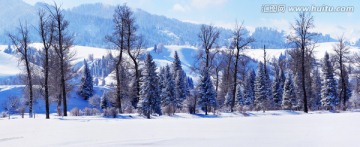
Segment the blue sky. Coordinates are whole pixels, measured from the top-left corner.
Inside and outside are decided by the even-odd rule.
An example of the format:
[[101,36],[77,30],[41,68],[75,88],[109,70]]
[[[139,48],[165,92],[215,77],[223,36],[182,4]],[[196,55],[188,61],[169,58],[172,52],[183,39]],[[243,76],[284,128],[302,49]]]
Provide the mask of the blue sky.
[[[329,6],[333,7],[344,6],[350,6],[354,8],[354,12],[313,12],[315,20],[315,31],[329,34],[335,38],[343,34],[349,40],[354,41],[360,38],[360,3],[355,0],[341,1],[343,0],[255,0],[251,1],[239,0],[55,0],[57,2],[62,4],[64,8],[71,8],[86,3],[95,3],[99,2],[110,5],[114,5],[121,4],[125,2],[131,7],[135,8],[139,8],[154,14],[163,15],[168,17],[190,22],[212,24],[228,28],[230,28],[234,25],[235,21],[244,21],[244,23],[248,29],[252,30],[256,27],[263,26],[273,27],[282,30],[289,30],[290,26],[297,14],[296,12],[290,12],[288,11],[276,13],[262,13],[262,7],[268,4],[283,5],[287,8],[293,6]],[[27,3],[34,4],[39,1],[43,2],[52,3],[54,0],[23,0]]]

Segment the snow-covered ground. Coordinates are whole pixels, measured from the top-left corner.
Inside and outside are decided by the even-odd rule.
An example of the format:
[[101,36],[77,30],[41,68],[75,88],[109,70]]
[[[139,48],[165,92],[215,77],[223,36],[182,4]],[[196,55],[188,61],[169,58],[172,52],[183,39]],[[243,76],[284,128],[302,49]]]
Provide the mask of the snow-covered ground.
[[231,146],[254,146],[295,147],[314,146],[324,147],[341,146],[354,147],[359,146],[358,138],[357,134],[360,134],[360,127],[357,127],[360,120],[360,112],[354,112],[337,113],[321,112],[312,112],[308,114],[304,114],[300,112],[273,111],[264,113],[260,112],[251,112],[249,116],[245,117],[240,114],[223,114],[220,116],[213,116],[205,117],[201,115],[178,114],[172,117],[163,116],[148,120],[133,114],[132,118],[127,115],[121,115],[121,118],[114,119],[104,118],[99,116],[87,117],[76,117],[72,116],[65,118],[61,118],[54,116],[49,120],[45,120],[43,115],[39,115],[34,119],[27,118],[23,119],[17,117],[9,120],[5,118],[0,119],[0,146],[89,146],[168,146],[222,146],[226,147]]

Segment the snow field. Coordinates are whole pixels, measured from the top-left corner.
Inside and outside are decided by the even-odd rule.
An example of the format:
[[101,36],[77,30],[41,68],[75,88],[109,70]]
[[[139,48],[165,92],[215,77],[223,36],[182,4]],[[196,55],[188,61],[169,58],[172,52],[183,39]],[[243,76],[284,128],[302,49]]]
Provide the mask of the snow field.
[[300,112],[276,111],[264,112],[250,112],[250,117],[243,117],[239,114],[224,114],[215,117],[211,115],[208,118],[201,115],[179,114],[172,117],[164,116],[156,117],[150,120],[144,119],[135,114],[130,114],[132,119],[126,115],[121,115],[123,119],[113,119],[98,117],[76,117],[72,116],[64,118],[60,118],[53,115],[50,120],[45,120],[43,115],[38,115],[36,119],[25,118],[25,119],[18,118],[9,120],[5,118],[0,119],[0,146],[106,146],[215,146],[274,146],[278,147],[287,146],[297,147],[310,146],[324,146],[328,147],[337,146],[358,146],[358,138],[355,134],[360,133],[360,128],[356,127],[360,119],[360,113],[356,112],[334,113],[312,112],[308,114],[304,114]]

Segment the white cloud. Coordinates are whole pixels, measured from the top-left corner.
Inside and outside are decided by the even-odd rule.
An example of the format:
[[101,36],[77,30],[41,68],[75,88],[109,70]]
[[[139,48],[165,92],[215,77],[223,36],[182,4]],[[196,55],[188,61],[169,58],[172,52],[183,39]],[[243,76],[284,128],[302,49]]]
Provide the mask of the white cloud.
[[175,11],[181,12],[185,12],[186,10],[185,6],[184,6],[180,4],[176,3],[173,7],[172,10]]
[[216,6],[225,4],[228,0],[192,0],[191,2],[191,6],[197,8],[205,8],[211,6]]
[[360,29],[358,29],[359,24],[339,25],[331,25],[324,23],[319,23],[315,26],[314,31],[323,33],[324,34],[330,34],[331,37],[335,39],[336,39],[341,36],[344,35],[345,39],[349,41],[353,42],[357,41],[360,37]]

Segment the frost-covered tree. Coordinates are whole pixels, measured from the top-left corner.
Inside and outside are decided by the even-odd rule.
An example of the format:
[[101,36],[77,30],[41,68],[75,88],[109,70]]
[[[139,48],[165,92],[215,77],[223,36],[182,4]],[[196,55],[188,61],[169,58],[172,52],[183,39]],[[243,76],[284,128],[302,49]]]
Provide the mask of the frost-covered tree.
[[100,105],[101,107],[101,97],[97,95],[93,95],[95,96],[90,97],[88,101],[90,106],[94,108],[99,108]]
[[307,75],[311,69],[306,67],[308,67],[307,63],[309,62],[308,58],[308,54],[311,53],[311,49],[314,44],[313,38],[314,38],[316,34],[311,32],[311,31],[314,27],[314,19],[311,13],[307,12],[303,11],[305,12],[299,12],[299,17],[295,19],[295,23],[292,25],[292,33],[288,36],[287,37],[288,41],[293,45],[294,45],[295,49],[299,54],[296,55],[298,56],[294,56],[292,57],[297,58],[298,64],[297,62],[298,68],[295,74],[301,79],[299,81],[295,81],[301,83],[299,88],[301,88],[303,92],[302,91],[302,96],[298,98],[302,98],[303,105],[302,107],[304,112],[308,114],[308,98],[306,86],[306,83],[310,83],[311,82],[307,80],[306,75]]
[[254,98],[255,98],[254,101],[255,109],[258,110],[263,110],[264,113],[267,107],[267,90],[265,85],[267,84],[266,81],[265,73],[264,71],[264,67],[262,62],[260,62],[258,66],[258,68],[255,81]]
[[238,65],[239,63],[240,53],[244,48],[250,44],[255,41],[252,37],[247,37],[245,32],[243,24],[240,25],[239,26],[237,22],[233,31],[232,41],[232,45],[235,51],[236,48],[236,52],[234,64],[233,80],[234,80],[233,83],[232,87],[233,97],[230,110],[233,112],[233,109],[235,105],[235,99],[237,83]]
[[216,109],[217,105],[216,96],[216,92],[210,78],[209,72],[206,67],[205,69],[202,70],[200,80],[201,78],[199,85],[199,94],[200,98],[198,103],[205,112],[205,116],[206,115],[208,114],[208,110],[212,108]]
[[[342,79],[339,79],[338,85],[339,97],[340,100],[338,101],[345,101],[345,103],[349,100],[352,94],[351,87],[349,80],[349,75],[348,70],[347,70],[345,65],[343,65],[342,75]],[[344,102],[342,106],[344,111],[345,109],[346,111],[346,104],[344,104]],[[343,90],[343,92],[340,91]]]
[[282,103],[281,105],[282,109],[289,110],[293,110],[293,107],[296,100],[295,88],[292,80],[292,76],[293,75],[289,74],[286,79],[285,84],[284,82],[283,93],[282,97],[283,97]]
[[233,95],[232,97],[232,92],[230,91],[229,90],[225,96],[225,101],[224,102],[225,106],[228,106],[228,108],[231,104],[232,99]]
[[255,91],[254,93],[255,83],[256,75],[254,70],[252,70],[248,73],[250,74],[246,77],[244,91],[243,90],[244,95],[244,105],[245,105],[250,108],[253,106],[255,97],[254,95]]
[[167,65],[165,68],[165,74],[160,76],[164,76],[163,83],[163,87],[161,91],[161,96],[162,104],[165,108],[168,114],[174,114],[177,106],[177,103],[175,95],[175,84],[172,75],[170,71],[170,67]]
[[303,97],[302,99],[304,91],[303,90],[301,87],[302,87],[301,76],[303,76],[299,73],[296,73],[294,77],[293,78],[295,90],[296,96],[296,100],[293,104],[293,108],[297,110],[300,110],[303,106]]
[[79,89],[78,94],[86,100],[92,96],[93,96],[94,91],[93,86],[93,80],[92,76],[88,67],[88,64],[84,58],[84,65],[83,76],[81,80],[81,84]]
[[338,94],[337,96],[336,82],[334,78],[334,72],[332,64],[329,57],[329,55],[326,51],[323,61],[323,80],[321,94],[321,99],[322,107],[327,110],[334,110],[336,105],[339,103]]
[[311,91],[312,89],[312,94],[309,100],[309,108],[312,110],[318,110],[320,108],[321,104],[320,99],[321,101],[321,79],[320,74],[318,69],[317,67],[314,71],[313,69],[312,78],[312,86]]
[[109,100],[106,94],[105,93],[104,91],[103,94],[100,99],[101,99],[100,102],[100,108],[104,110],[108,108],[109,106]]
[[16,52],[20,57],[20,64],[24,65],[24,71],[26,78],[26,89],[29,93],[28,97],[29,115],[30,118],[33,117],[33,101],[34,97],[33,82],[34,73],[33,73],[31,61],[32,60],[31,51],[30,46],[29,48],[30,41],[29,28],[27,24],[25,22],[25,25],[20,22],[19,26],[17,29],[18,34],[15,35],[9,34],[8,35],[13,45],[14,47],[15,45]]
[[263,62],[264,78],[265,78],[264,81],[265,85],[264,83],[266,95],[266,103],[265,101],[267,109],[273,109],[274,105],[272,94],[271,84],[272,82],[270,78],[270,74],[268,70],[267,61],[266,50],[265,45],[263,49],[264,54],[263,56],[264,60],[263,58],[264,64]]
[[141,85],[140,96],[140,100],[138,104],[138,107],[141,112],[141,114],[144,114],[150,120],[150,116],[153,112],[158,114],[161,115],[161,103],[158,78],[156,71],[156,65],[152,58],[151,54],[147,54],[144,68],[141,81],[142,81]]
[[343,64],[349,61],[348,57],[350,53],[349,49],[346,45],[344,37],[341,37],[338,39],[339,43],[334,46],[333,49],[335,51],[335,55],[334,58],[336,62],[335,62],[339,71],[339,87],[338,85],[339,91],[339,98],[342,103],[341,108],[342,106],[343,110],[346,110],[346,104],[349,99],[351,96],[351,92],[349,83],[348,78],[348,74],[346,70],[346,66]]

